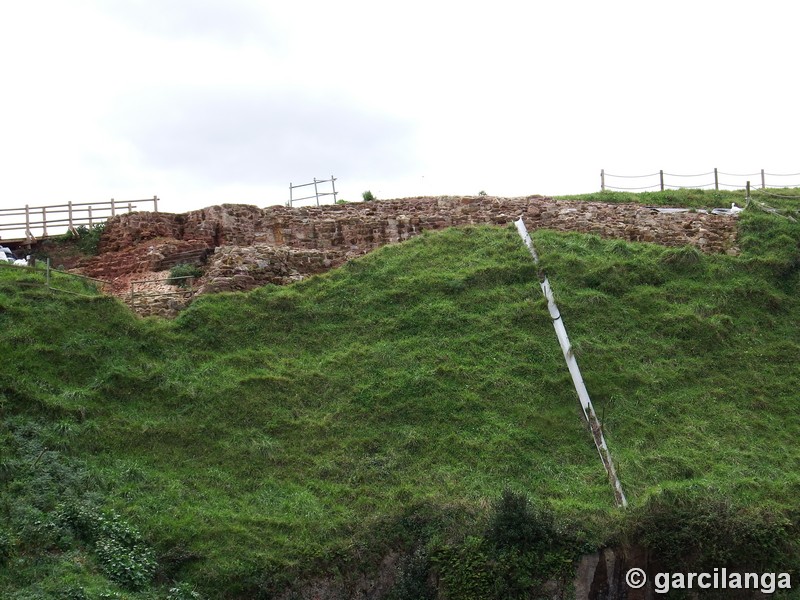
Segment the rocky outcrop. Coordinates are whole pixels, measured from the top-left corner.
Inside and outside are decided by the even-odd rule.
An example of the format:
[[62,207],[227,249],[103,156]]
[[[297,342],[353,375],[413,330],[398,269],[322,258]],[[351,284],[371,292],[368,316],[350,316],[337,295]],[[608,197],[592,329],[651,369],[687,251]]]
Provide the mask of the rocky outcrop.
[[312,249],[300,249],[283,246],[274,246],[267,244],[257,243],[251,246],[219,246],[209,260],[199,293],[244,290],[271,283],[281,285],[300,280],[307,276],[324,272],[342,264],[348,259],[346,253],[339,251],[327,251]]
[[247,246],[258,243],[299,248],[363,253],[386,244],[405,240],[423,231],[470,224],[505,225],[522,216],[529,230],[540,228],[591,233],[605,237],[658,243],[670,246],[691,244],[706,252],[725,252],[735,248],[735,218],[698,212],[664,213],[636,204],[610,204],[593,202],[561,201],[536,196],[521,198],[479,197],[418,198],[314,207],[292,208],[277,206],[262,209],[245,205],[221,205],[179,215],[144,213],[122,214],[110,220],[101,244],[102,252],[118,251],[142,241],[162,237],[205,244],[208,248],[226,245]]
[[206,264],[200,292],[243,290],[267,283],[285,284],[329,269],[381,246],[406,240],[424,231],[474,224],[507,225],[521,216],[530,232],[539,228],[598,234],[603,237],[657,243],[669,246],[692,245],[705,252],[737,254],[735,217],[698,212],[663,212],[636,204],[613,204],[558,200],[537,196],[510,198],[466,197],[419,198],[297,208],[278,206],[259,208],[255,206],[224,204],[182,214],[150,213],[129,213],[110,218],[100,243],[101,254],[82,268],[87,275],[113,281],[116,294],[132,274],[158,273],[180,262]]

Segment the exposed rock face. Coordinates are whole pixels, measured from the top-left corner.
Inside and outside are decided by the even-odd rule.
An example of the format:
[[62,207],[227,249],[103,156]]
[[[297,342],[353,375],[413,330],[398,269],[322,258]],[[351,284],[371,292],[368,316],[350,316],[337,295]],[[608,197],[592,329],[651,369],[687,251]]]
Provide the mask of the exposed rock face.
[[198,293],[234,290],[243,290],[270,283],[282,285],[297,281],[307,276],[324,272],[347,261],[346,253],[339,251],[325,251],[313,249],[300,249],[257,243],[251,246],[223,246],[216,248],[214,255],[210,258],[208,267],[204,276],[204,283]]
[[277,206],[262,209],[245,205],[221,205],[179,215],[159,213],[136,213],[119,215],[110,221],[101,244],[101,252],[119,251],[136,243],[158,237],[205,243],[209,248],[225,245],[247,246],[259,243],[297,248],[324,250],[334,249],[361,254],[388,243],[403,241],[423,231],[470,224],[488,224],[505,225],[522,216],[529,230],[540,228],[591,233],[634,241],[648,241],[672,246],[690,244],[708,252],[725,252],[735,245],[735,221],[732,217],[690,212],[663,214],[638,204],[608,204],[589,202],[558,201],[543,197],[499,198],[498,197],[419,198],[315,207],[292,208]]
[[471,224],[505,225],[522,216],[529,231],[540,228],[598,234],[603,237],[658,243],[669,246],[692,245],[706,252],[736,254],[736,218],[694,212],[664,213],[636,204],[611,204],[555,200],[543,197],[501,198],[482,196],[464,197],[419,198],[299,208],[276,206],[262,209],[247,205],[220,205],[182,214],[138,213],[118,215],[109,221],[100,245],[101,254],[83,267],[86,275],[117,281],[115,292],[120,294],[133,272],[146,277],[180,262],[202,263],[209,261],[200,291],[244,290],[267,283],[283,284],[324,271],[381,246],[406,240],[424,231]]

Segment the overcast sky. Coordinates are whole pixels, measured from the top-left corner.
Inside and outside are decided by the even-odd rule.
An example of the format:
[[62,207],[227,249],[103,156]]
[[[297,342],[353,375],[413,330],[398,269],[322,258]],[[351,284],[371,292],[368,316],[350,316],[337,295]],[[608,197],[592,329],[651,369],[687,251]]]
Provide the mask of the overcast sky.
[[[369,188],[378,198],[486,192],[497,195],[584,193],[599,189],[601,167],[614,174],[699,173],[710,171],[794,173],[799,171],[796,68],[798,7],[797,2],[631,1],[398,2],[231,0],[0,0],[0,162],[0,207],[159,196],[162,210],[176,212],[227,202],[267,205],[286,202],[289,184],[336,176],[341,198],[356,200]],[[652,180],[615,180],[610,185],[649,184]]]

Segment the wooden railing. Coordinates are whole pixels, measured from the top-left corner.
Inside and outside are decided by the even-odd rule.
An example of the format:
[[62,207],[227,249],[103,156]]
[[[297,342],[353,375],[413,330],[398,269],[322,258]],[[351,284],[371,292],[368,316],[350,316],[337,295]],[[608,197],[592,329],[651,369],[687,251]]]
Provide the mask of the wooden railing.
[[[92,226],[103,222],[117,214],[136,210],[148,210],[152,202],[152,212],[158,212],[158,199],[155,195],[152,199],[136,200],[115,200],[87,203],[73,203],[45,206],[27,206],[20,208],[0,209],[0,240],[11,242],[32,242],[70,231],[77,234],[76,227],[82,225]],[[146,204],[146,209],[139,207]]]

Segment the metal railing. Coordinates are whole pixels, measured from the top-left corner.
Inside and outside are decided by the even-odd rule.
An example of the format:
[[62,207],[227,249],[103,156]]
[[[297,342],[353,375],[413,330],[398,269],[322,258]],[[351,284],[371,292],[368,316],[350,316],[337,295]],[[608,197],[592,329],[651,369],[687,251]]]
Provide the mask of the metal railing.
[[[295,201],[296,202],[312,199],[316,199],[316,205],[320,207],[320,198],[326,196],[332,195],[334,199],[334,205],[336,202],[336,197],[337,193],[335,189],[335,184],[336,178],[332,175],[330,179],[320,180],[314,178],[313,182],[304,184],[294,185],[290,183],[290,195],[286,206],[291,207]],[[298,198],[293,198],[293,190],[302,187],[313,186],[314,186],[314,195]],[[330,183],[332,191],[330,192],[320,192],[317,184]]]
[[[0,238],[7,242],[32,242],[70,231],[77,234],[77,226],[86,225],[90,227],[103,222],[117,214],[134,211],[140,205],[152,203],[152,211],[158,213],[158,199],[156,195],[152,199],[134,200],[115,200],[86,203],[72,203],[43,206],[26,206],[19,208],[0,209]],[[12,238],[6,238],[4,232],[12,232]]]

